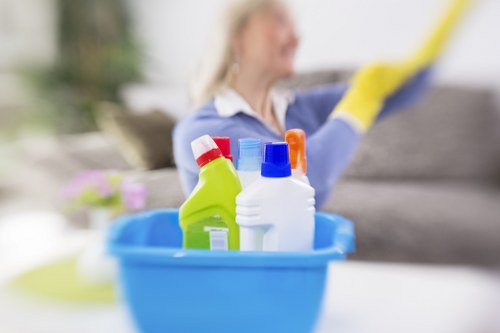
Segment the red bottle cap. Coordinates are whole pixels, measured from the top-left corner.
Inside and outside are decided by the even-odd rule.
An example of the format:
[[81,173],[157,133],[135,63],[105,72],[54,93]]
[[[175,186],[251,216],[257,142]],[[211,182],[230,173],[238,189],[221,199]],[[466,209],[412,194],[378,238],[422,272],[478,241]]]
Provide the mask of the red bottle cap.
[[230,143],[230,138],[228,137],[212,137],[212,138],[215,142],[219,148],[222,153],[223,156],[233,162],[233,158],[231,154]]

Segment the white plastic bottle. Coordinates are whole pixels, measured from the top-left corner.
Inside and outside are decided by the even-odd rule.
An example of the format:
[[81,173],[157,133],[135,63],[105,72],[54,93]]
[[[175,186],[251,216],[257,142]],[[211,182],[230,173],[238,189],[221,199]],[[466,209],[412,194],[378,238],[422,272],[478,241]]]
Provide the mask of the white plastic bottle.
[[291,167],[289,161],[288,143],[267,143],[264,148],[264,160],[262,164],[261,177],[238,195],[236,200],[237,204],[237,213],[236,220],[244,236],[240,236],[240,251],[273,251],[296,252],[309,251],[313,249],[314,233],[314,216],[315,210],[314,189],[309,185],[291,177]]
[[243,189],[247,188],[250,184],[254,182],[260,178],[260,172],[262,160],[262,142],[260,139],[252,138],[244,138],[238,140],[239,150],[239,155],[237,165],[237,169],[241,184]]
[[292,176],[297,179],[306,183],[306,184],[310,184],[309,180],[306,174],[307,172],[306,142],[306,137],[305,132],[301,129],[290,129],[285,134],[285,141],[289,144],[290,161],[292,169]]

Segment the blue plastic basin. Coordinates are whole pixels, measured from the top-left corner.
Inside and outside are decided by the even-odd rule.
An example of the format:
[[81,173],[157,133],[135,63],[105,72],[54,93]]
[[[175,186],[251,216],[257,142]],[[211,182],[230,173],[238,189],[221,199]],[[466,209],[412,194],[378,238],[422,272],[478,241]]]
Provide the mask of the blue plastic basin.
[[182,233],[179,226],[177,210],[158,210],[125,217],[116,222],[110,230],[108,245],[110,252],[118,258],[120,270],[119,277],[122,295],[139,330],[144,333],[308,333],[313,331],[321,307],[327,273],[327,264],[331,261],[344,260],[349,253],[354,251],[354,229],[352,223],[340,216],[322,213],[316,214],[315,250],[307,253],[286,253],[186,250],[182,249]]

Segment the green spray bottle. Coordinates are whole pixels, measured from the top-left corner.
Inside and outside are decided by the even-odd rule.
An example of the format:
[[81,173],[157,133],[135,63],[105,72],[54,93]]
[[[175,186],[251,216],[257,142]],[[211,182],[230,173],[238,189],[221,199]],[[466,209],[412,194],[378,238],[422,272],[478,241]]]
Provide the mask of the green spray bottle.
[[199,180],[195,188],[188,198],[180,208],[180,223],[183,233],[183,248],[198,249],[223,250],[239,250],[239,227],[236,223],[236,197],[241,191],[241,185],[236,171],[231,161],[225,158],[215,142],[210,136],[206,135],[194,140],[191,145],[194,156],[200,168]]

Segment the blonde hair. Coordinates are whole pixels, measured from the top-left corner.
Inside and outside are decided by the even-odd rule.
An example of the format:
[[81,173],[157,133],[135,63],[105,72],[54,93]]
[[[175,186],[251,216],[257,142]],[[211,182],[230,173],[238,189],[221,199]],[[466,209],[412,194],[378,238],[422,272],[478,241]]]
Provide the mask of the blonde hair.
[[211,99],[216,94],[223,89],[228,86],[233,74],[233,67],[237,61],[232,50],[232,41],[238,34],[245,25],[251,16],[263,8],[279,3],[279,0],[232,0],[230,5],[226,9],[209,36],[209,42],[203,58],[191,84],[191,98],[195,106],[199,106]]

